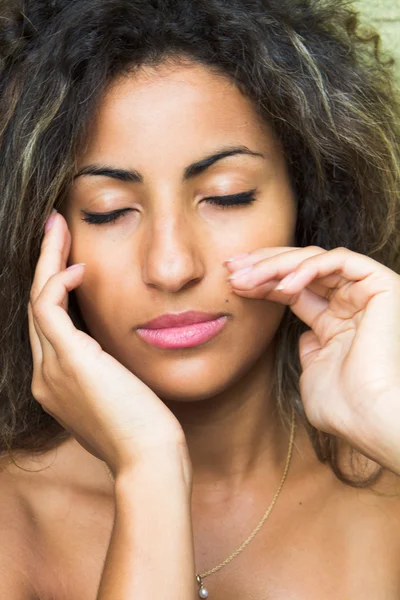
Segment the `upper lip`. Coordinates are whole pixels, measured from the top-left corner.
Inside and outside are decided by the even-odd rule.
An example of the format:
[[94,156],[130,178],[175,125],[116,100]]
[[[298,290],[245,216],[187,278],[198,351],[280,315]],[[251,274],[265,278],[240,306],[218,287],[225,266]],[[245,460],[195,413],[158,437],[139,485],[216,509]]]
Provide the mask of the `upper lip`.
[[213,314],[204,312],[192,311],[188,311],[180,313],[170,313],[162,315],[136,328],[144,328],[151,329],[162,328],[177,327],[187,325],[214,320],[222,316],[225,316],[224,313]]

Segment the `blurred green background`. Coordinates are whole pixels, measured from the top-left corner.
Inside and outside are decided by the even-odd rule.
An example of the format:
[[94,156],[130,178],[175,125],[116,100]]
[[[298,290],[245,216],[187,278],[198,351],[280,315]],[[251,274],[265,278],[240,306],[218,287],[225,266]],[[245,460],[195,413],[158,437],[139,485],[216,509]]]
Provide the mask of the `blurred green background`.
[[356,10],[360,12],[361,18],[361,23],[368,23],[374,26],[381,35],[382,41],[382,49],[390,52],[396,60],[395,70],[398,83],[400,87],[400,0],[355,0],[353,4]]

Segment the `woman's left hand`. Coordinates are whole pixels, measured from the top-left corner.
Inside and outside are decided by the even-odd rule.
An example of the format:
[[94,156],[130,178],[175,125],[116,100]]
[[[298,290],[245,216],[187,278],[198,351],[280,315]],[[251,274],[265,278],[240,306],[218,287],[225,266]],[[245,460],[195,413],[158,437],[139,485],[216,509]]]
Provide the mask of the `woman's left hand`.
[[[308,419],[318,429],[341,437],[370,458],[400,475],[400,276],[380,263],[364,255],[340,247],[329,251],[315,246],[302,248],[282,247],[258,249],[235,261],[225,263],[229,271],[238,276],[229,280],[235,293],[243,297],[269,300],[285,304],[311,329],[300,335],[299,352],[302,369],[300,380],[301,396]],[[253,268],[239,276],[237,271],[247,267]]]

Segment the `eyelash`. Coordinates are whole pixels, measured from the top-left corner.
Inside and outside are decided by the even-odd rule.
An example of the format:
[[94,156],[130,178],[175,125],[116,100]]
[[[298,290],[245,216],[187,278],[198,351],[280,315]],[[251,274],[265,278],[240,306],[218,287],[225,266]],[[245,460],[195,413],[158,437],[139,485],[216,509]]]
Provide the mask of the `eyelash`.
[[[250,205],[257,199],[255,198],[256,188],[249,191],[225,196],[208,197],[204,199],[207,203],[216,205],[223,209],[241,206]],[[90,224],[98,225],[115,222],[118,219],[131,210],[132,209],[127,208],[118,211],[114,211],[110,213],[90,213],[84,212],[85,216],[80,219],[83,221]]]

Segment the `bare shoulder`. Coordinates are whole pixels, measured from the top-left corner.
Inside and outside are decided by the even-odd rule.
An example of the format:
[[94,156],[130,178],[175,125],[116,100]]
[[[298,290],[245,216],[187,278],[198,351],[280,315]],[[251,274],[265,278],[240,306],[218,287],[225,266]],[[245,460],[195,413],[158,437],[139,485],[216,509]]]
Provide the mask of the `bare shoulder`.
[[[46,600],[53,596],[48,592],[52,588],[50,577],[52,566],[49,562],[53,540],[57,538],[57,524],[70,509],[75,482],[69,468],[70,445],[68,442],[42,454],[16,453],[12,460],[5,456],[0,457],[0,528],[2,540],[0,554],[0,598],[7,597],[8,600]],[[14,595],[1,593],[6,585],[13,586]],[[21,588],[21,592],[14,592],[16,588]]]
[[[5,532],[9,550],[0,553],[0,598],[10,600],[69,600],[80,597],[94,597],[112,529],[114,504],[113,497],[113,488],[103,464],[71,438],[52,450],[40,455],[26,454],[15,457],[14,462],[0,458],[0,532]],[[2,571],[9,569],[11,564],[19,581],[25,582],[30,591],[24,595],[14,595],[2,593]],[[80,587],[90,588],[90,594],[80,593]]]
[[[366,486],[342,489],[343,505],[338,508],[342,517],[347,523],[349,530],[349,535],[353,536],[358,555],[365,560],[373,549],[378,565],[381,557],[384,557],[385,566],[388,570],[386,576],[388,580],[390,572],[393,579],[393,586],[397,586],[395,591],[400,592],[400,573],[398,567],[400,560],[400,477],[385,469],[374,483]],[[368,474],[372,473],[376,470],[372,467]],[[370,463],[376,467],[376,463]]]
[[0,523],[1,539],[0,562],[0,597],[10,600],[42,600],[36,584],[37,580],[37,561],[35,555],[35,526],[31,513],[28,500],[22,489],[21,480],[4,458],[0,462]]
[[[393,534],[393,538],[399,542],[399,550],[400,548],[400,477],[389,470],[380,468],[376,463],[362,456],[355,455],[354,461],[355,471],[343,470],[346,475],[355,482],[358,480],[363,483],[359,486],[345,486],[346,494],[343,490],[344,498],[348,497],[353,499],[351,504],[361,517],[365,512],[369,519],[375,514],[376,519],[387,522]],[[366,483],[369,476],[371,479],[371,484]],[[379,473],[378,477],[374,481],[374,475]],[[340,489],[344,490],[343,485]]]
[[[394,546],[397,552],[397,564],[399,564],[400,558],[400,477],[390,471],[384,470],[378,482],[371,487],[371,493],[368,500],[375,509],[382,514],[382,518],[386,521],[390,530]],[[365,503],[367,496],[364,496]]]

